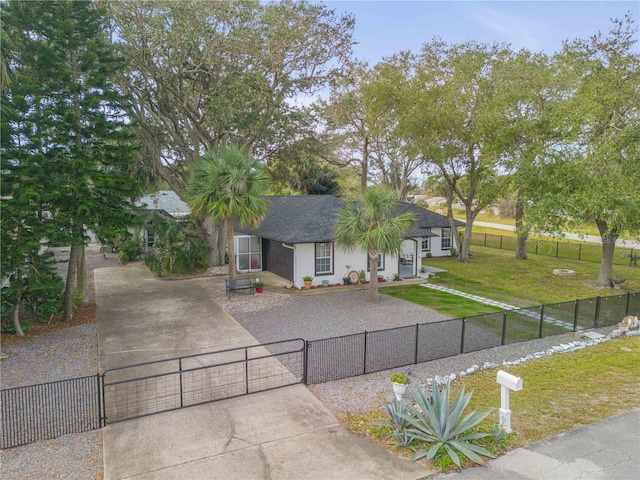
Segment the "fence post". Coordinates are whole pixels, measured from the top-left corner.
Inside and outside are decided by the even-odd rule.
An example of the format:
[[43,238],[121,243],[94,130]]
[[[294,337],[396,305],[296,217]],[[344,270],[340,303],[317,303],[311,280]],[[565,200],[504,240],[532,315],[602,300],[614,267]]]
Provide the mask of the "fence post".
[[363,369],[363,374],[367,374],[367,345],[368,331],[364,330],[364,350]]
[[466,317],[462,317],[462,326],[461,335],[460,350],[460,354],[463,354],[464,352],[464,343],[465,331],[466,321]]
[[308,351],[310,347],[310,342],[308,341],[304,341],[303,367],[303,382],[305,385],[309,385],[308,380]]
[[502,328],[501,345],[505,345],[506,332],[507,318],[507,312],[505,309],[503,312],[503,324]]
[[599,319],[600,309],[601,297],[597,295],[596,299],[596,303],[594,319],[594,328],[597,328]]
[[536,240],[535,249],[535,253],[538,254],[538,244],[539,242],[537,238]]
[[559,242],[556,242],[556,258],[558,257],[559,247]]
[[544,315],[545,305],[543,304],[541,305],[540,316],[539,334],[539,338],[542,338],[543,336],[543,329]]
[[419,338],[419,323],[416,323],[415,340],[415,345],[414,360],[414,364],[418,364],[418,358]]
[[582,244],[579,244],[579,252],[578,259],[580,262],[581,258],[581,250]]
[[503,243],[503,237],[504,236],[500,235],[500,244],[499,248],[502,249]]
[[98,413],[99,423],[100,427],[104,427],[106,420],[105,415],[106,409],[105,411],[104,396],[104,385],[103,387],[104,380],[101,374],[97,372],[97,380],[98,402]]
[[484,237],[484,247],[486,247],[487,243],[487,235],[485,232]]
[[182,358],[179,358],[179,367],[180,387],[180,408],[184,408],[183,397],[183,383],[182,362]]
[[574,313],[573,332],[577,332],[577,327],[579,312],[579,299],[576,299],[575,302]]
[[107,396],[105,395],[106,391],[104,385],[104,379],[106,372],[101,375],[99,374],[102,378],[101,386],[102,390],[102,417],[100,420],[100,422],[103,427],[107,425]]
[[626,296],[627,297],[626,300],[625,312],[625,316],[628,316],[629,314],[630,298],[631,292],[628,292]]
[[249,392],[249,385],[248,364],[248,348],[246,347],[244,348],[245,352],[245,393],[248,394]]

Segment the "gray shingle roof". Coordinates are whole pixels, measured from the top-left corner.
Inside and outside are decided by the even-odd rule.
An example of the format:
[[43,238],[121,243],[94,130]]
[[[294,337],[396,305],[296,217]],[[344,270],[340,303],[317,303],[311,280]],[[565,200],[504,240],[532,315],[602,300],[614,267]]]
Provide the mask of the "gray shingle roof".
[[[265,218],[258,228],[253,228],[247,225],[241,227],[236,225],[236,232],[254,235],[277,241],[291,244],[302,243],[328,242],[333,241],[336,215],[345,205],[344,201],[333,196],[326,195],[316,196],[271,196],[267,197],[270,203]],[[399,211],[410,211],[415,214],[417,220],[414,229],[406,234],[404,238],[438,236],[426,231],[425,228],[442,227],[449,227],[447,217],[421,208],[403,201]],[[464,222],[456,221],[457,226],[463,226]]]
[[[448,218],[445,216],[425,209],[413,204],[405,202],[401,202],[399,212],[403,212],[408,211],[413,213],[417,219],[413,229],[403,236],[406,238],[417,237],[438,236],[436,235],[428,235],[425,229],[440,227],[450,227]],[[457,227],[465,226],[465,222],[457,220],[455,222]]]
[[150,210],[162,210],[174,217],[183,217],[190,214],[190,209],[188,205],[180,199],[174,191],[168,190],[162,190],[155,193],[142,197],[135,202],[136,206],[149,209]]
[[335,217],[339,210],[343,208],[344,202],[336,197],[328,195],[321,195],[317,196],[268,196],[269,204],[267,213],[263,221],[258,228],[254,229],[249,226],[237,227],[237,232],[255,235],[285,243],[303,243],[328,242],[333,240],[334,233]]

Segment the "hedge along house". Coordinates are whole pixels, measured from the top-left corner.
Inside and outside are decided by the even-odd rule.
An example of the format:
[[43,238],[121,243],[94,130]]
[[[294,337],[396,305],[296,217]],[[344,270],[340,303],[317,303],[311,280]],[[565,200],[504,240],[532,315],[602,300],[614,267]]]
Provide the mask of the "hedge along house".
[[[320,285],[324,279],[331,284],[341,283],[347,272],[364,270],[369,280],[367,253],[358,249],[343,251],[335,246],[334,239],[336,215],[344,207],[345,202],[333,196],[322,195],[318,196],[268,196],[270,202],[265,218],[256,229],[249,226],[236,226],[235,247],[237,269],[242,272],[268,271],[293,282],[297,287],[303,286],[303,277],[310,276],[314,278],[313,285]],[[421,258],[450,256],[452,249],[456,248],[447,217],[405,202],[400,202],[399,212],[410,211],[417,217],[414,228],[405,234],[400,253],[396,255],[380,255],[378,275],[391,279],[397,273],[404,277],[416,276],[421,263]],[[463,226],[464,222],[456,221],[456,226]]]

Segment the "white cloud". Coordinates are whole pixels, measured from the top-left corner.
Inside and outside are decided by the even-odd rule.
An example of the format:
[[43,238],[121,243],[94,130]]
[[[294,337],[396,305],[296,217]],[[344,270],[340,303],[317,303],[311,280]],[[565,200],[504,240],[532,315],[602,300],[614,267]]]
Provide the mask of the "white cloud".
[[546,26],[538,21],[518,15],[512,14],[489,8],[479,8],[475,7],[471,14],[472,19],[487,28],[495,32],[496,41],[510,43],[516,51],[521,48],[526,48],[533,51],[539,51],[543,50],[545,43],[545,39],[548,35],[548,31]]

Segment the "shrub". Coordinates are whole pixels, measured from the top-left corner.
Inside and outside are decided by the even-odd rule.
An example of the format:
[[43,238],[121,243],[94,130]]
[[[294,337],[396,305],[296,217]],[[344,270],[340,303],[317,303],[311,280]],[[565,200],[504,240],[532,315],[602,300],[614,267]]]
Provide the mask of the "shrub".
[[72,303],[74,308],[77,308],[81,306],[87,296],[84,293],[80,292],[76,289],[72,294]]
[[139,238],[134,238],[132,237],[119,244],[117,252],[120,263],[124,263],[136,260],[143,254],[144,248],[142,242]]
[[386,428],[390,432],[384,437],[390,439],[393,446],[402,446],[411,448],[412,437],[408,434],[407,427],[410,425],[406,417],[410,414],[410,409],[408,406],[394,398],[393,404],[386,405],[385,410],[389,417],[389,419],[380,420],[376,425]]

